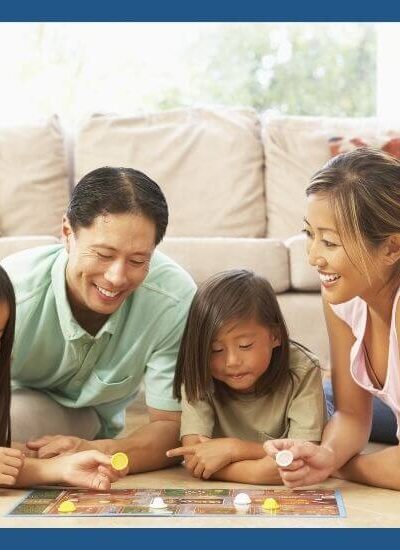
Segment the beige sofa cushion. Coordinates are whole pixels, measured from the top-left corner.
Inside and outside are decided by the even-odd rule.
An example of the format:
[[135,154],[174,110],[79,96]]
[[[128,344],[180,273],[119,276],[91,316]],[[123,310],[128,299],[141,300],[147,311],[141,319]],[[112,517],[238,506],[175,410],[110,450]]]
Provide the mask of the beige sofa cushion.
[[62,215],[68,202],[69,194],[69,186],[67,172],[67,165],[63,135],[59,123],[58,118],[54,116],[45,123],[29,126],[17,126],[10,128],[0,128],[0,236],[25,235],[60,235]]
[[75,182],[92,169],[107,165],[132,167],[146,173],[161,186],[167,198],[170,210],[169,236],[208,236],[263,237],[266,231],[266,218],[263,179],[263,150],[261,142],[258,117],[252,110],[217,109],[193,109],[169,111],[151,115],[126,118],[108,115],[93,115],[78,133],[75,151]]
[[320,291],[321,285],[317,270],[308,263],[306,252],[306,239],[305,235],[302,234],[291,237],[284,242],[289,251],[289,263],[290,269],[291,287],[293,290],[308,291]]
[[378,135],[383,132],[388,131],[378,119],[371,118],[365,119],[314,117],[280,117],[272,118],[262,116],[262,132],[266,161],[266,176],[265,180],[267,204],[268,230],[268,236],[275,238],[286,238],[301,231],[305,207],[305,189],[312,174],[316,171],[330,158],[331,154],[329,143],[330,138],[339,136],[345,140],[351,138]]
[[211,275],[224,270],[235,268],[247,268],[268,279],[276,292],[280,293],[288,290],[290,285],[288,251],[283,242],[272,239],[230,238],[173,238],[167,238],[159,245],[158,249],[173,259],[188,271],[197,283],[201,283]]
[[27,237],[4,237],[0,238],[0,260],[10,255],[23,250],[40,246],[44,246],[53,244],[57,244],[59,241],[56,237],[50,236],[29,236]]

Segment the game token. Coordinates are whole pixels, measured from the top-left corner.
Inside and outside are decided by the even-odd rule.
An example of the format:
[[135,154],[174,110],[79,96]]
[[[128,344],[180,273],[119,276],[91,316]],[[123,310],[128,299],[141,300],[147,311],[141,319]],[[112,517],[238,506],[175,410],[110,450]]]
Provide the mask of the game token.
[[168,506],[161,497],[154,497],[149,506],[151,508],[156,509],[160,509],[167,508]]
[[239,493],[235,496],[234,501],[234,505],[240,506],[247,505],[251,503],[251,500],[248,494],[246,493]]
[[280,467],[288,467],[293,461],[293,453],[289,450],[282,450],[277,453],[275,457],[276,464]]
[[279,503],[273,498],[268,498],[266,499],[265,499],[262,505],[262,508],[266,510],[277,510],[279,507]]
[[74,503],[72,501],[68,500],[62,502],[61,503],[58,507],[58,511],[63,513],[72,512],[76,511],[76,507]]
[[111,464],[114,469],[118,471],[120,471],[126,468],[127,467],[129,462],[128,457],[125,453],[121,452],[117,452],[116,454],[112,455],[111,460]]

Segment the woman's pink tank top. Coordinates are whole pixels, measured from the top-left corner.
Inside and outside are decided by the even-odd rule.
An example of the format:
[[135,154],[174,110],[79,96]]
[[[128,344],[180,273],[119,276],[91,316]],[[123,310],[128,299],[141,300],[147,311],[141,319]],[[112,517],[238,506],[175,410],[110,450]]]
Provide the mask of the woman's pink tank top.
[[351,348],[350,359],[350,366],[351,374],[355,382],[370,393],[378,397],[392,409],[397,419],[397,437],[400,442],[400,364],[398,336],[396,332],[396,309],[400,296],[400,287],[399,287],[393,304],[390,329],[389,344],[388,365],[385,383],[381,390],[374,386],[368,374],[366,366],[366,359],[364,350],[363,341],[365,333],[367,320],[367,303],[358,296],[349,301],[342,304],[332,305],[331,306],[336,315],[347,323],[350,327],[356,340]]

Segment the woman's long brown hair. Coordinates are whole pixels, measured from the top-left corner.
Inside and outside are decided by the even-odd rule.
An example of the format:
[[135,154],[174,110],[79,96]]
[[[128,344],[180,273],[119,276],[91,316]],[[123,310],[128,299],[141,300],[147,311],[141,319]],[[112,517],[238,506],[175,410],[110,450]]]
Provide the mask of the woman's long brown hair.
[[11,392],[10,371],[11,355],[14,337],[15,328],[16,306],[14,290],[11,282],[7,274],[0,265],[0,307],[8,306],[9,310],[9,318],[2,336],[0,346],[0,446],[10,446],[11,442],[10,412]]

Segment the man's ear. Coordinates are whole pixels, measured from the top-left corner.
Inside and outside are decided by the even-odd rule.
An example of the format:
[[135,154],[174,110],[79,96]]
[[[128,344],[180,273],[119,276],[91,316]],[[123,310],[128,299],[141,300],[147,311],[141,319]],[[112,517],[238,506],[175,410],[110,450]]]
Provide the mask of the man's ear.
[[67,216],[65,215],[64,214],[62,221],[62,241],[68,253],[69,251],[69,241],[72,235],[74,234]]
[[387,238],[384,244],[383,250],[384,254],[384,260],[387,265],[393,265],[399,261],[400,257],[400,234],[393,234]]

